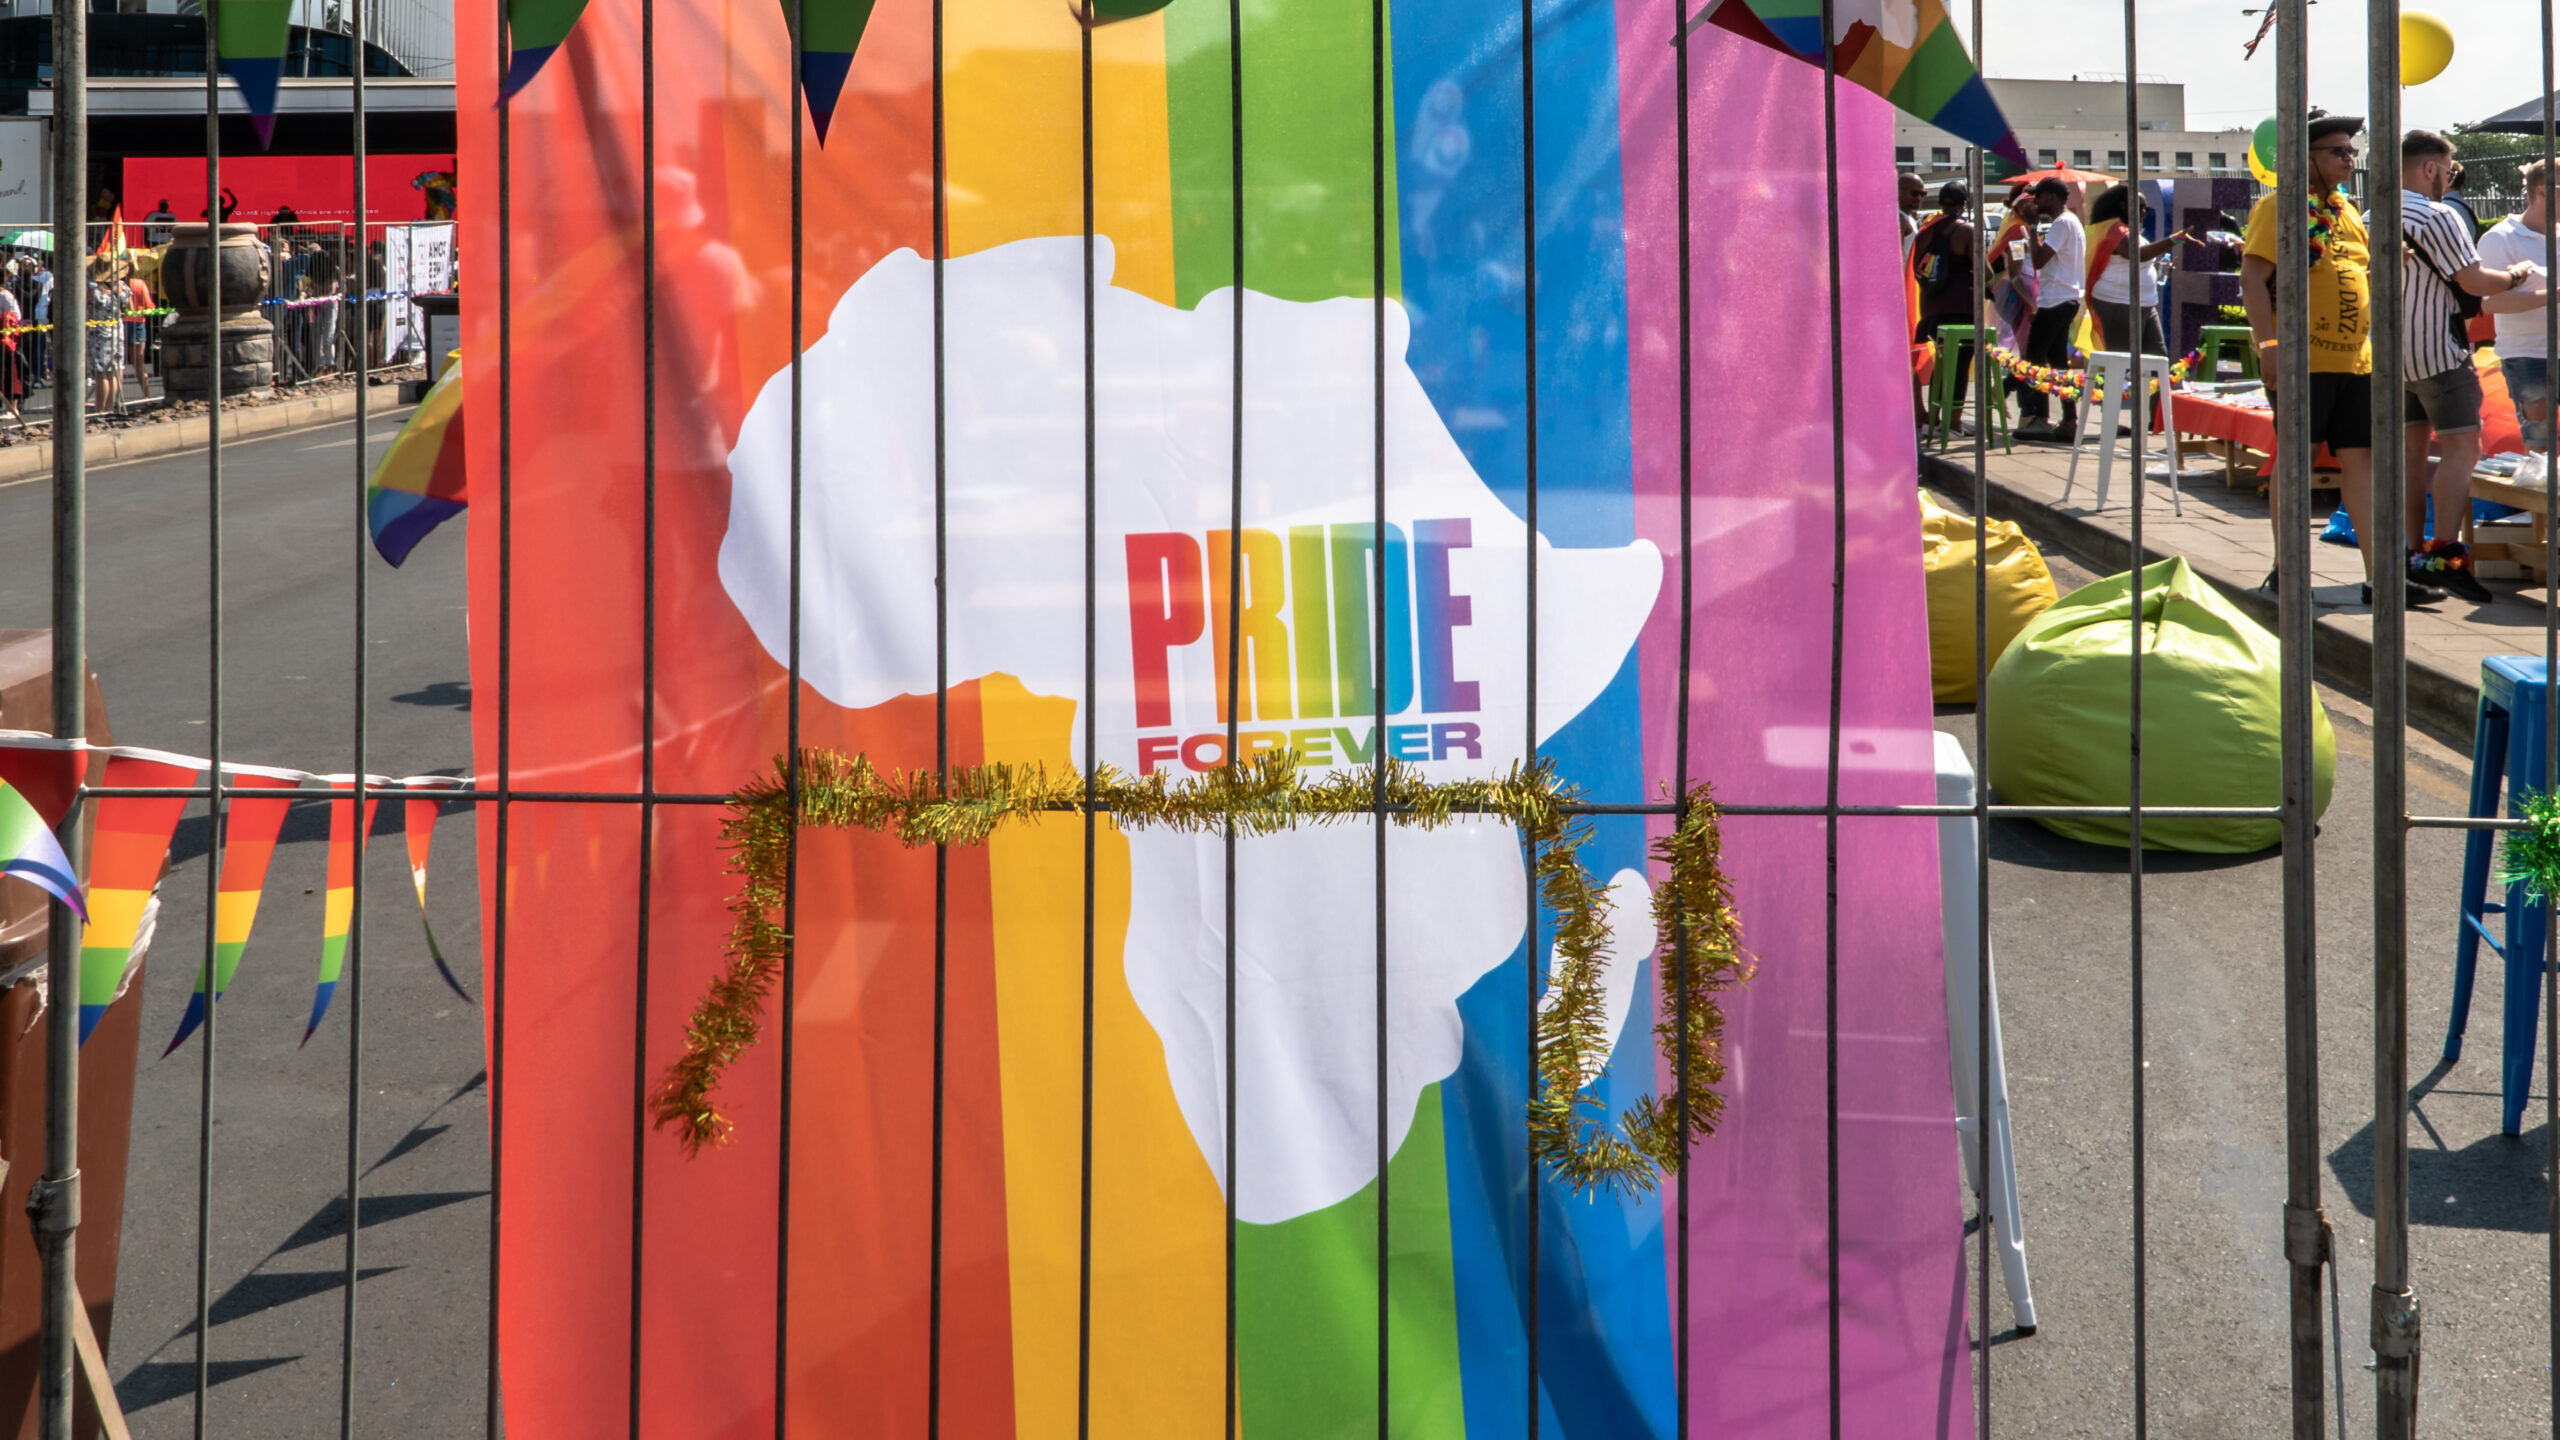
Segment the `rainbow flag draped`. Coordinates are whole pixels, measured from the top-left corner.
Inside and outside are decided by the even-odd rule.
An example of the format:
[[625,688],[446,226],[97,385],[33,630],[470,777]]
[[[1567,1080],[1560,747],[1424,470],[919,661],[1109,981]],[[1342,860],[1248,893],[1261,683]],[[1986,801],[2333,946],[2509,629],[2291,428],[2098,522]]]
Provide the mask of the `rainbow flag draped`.
[[573,30],[586,5],[586,0],[505,0],[510,49],[508,68],[501,86],[500,97],[502,104],[529,83]]
[[368,485],[368,522],[376,549],[389,564],[399,567],[418,540],[467,507],[462,368],[458,357],[451,361],[377,464]]
[[330,833],[324,913],[323,951],[313,1005],[303,1041],[306,1045],[329,1008],[343,967],[354,902],[354,880],[364,836],[370,830],[379,801],[366,798],[362,832],[353,833],[354,802],[352,797],[330,800]]
[[[2023,168],[2029,162],[1975,65],[1940,0],[1912,0],[1914,19],[1908,44],[1888,38],[1910,22],[1887,14],[1900,0],[1834,0],[1835,60],[1840,78],[1879,95],[1903,111]],[[1820,0],[1717,0],[1693,25],[1711,22],[1744,37],[1817,64],[1824,58]]]
[[[91,849],[87,920],[80,943],[80,1034],[84,1043],[120,990],[137,943],[144,940],[154,892],[165,867],[173,833],[187,803],[185,797],[108,797],[98,800]],[[110,787],[183,787],[195,785],[199,772],[193,765],[117,754],[108,760],[103,783]]]
[[22,877],[61,901],[86,921],[87,915],[75,869],[37,807],[4,779],[0,779],[0,873]]
[[218,0],[215,6],[217,50],[223,70],[237,84],[263,148],[272,145],[278,87],[290,36],[291,0]]
[[428,867],[434,825],[443,802],[433,796],[430,787],[411,785],[412,791],[426,791],[429,798],[409,798],[404,803],[403,822],[413,885],[420,906],[422,924],[430,955],[447,984],[467,1003],[474,1002],[451,968],[433,933],[426,906]]
[[298,781],[294,776],[243,772],[230,775],[230,783],[242,791],[261,790],[289,792],[278,795],[235,794],[227,803],[222,840],[222,869],[216,903],[216,938],[211,964],[201,968],[178,1029],[163,1054],[173,1053],[201,1025],[212,1002],[220,1000],[238,969],[258,908],[266,875]]

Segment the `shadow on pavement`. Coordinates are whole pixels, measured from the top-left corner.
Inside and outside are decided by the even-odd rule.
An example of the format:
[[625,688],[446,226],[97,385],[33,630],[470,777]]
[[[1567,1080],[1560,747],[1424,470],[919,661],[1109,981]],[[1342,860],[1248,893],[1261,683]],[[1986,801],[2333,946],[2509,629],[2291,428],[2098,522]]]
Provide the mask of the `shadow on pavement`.
[[[2538,1233],[2548,1225],[2544,1131],[2538,1127],[2516,1137],[2493,1131],[2455,1149],[2447,1144],[2426,1112],[2426,1099],[2453,1067],[2442,1061],[2409,1092],[2414,1124],[2409,1159],[2409,1214],[2412,1225]],[[2361,1216],[2374,1214],[2374,1128],[2369,1122],[2336,1148],[2328,1159],[2338,1187]],[[2493,1116],[2496,1097],[2480,1097]]]
[[[191,1361],[149,1362],[135,1367],[116,1383],[117,1398],[128,1414],[171,1400],[192,1396],[197,1368]],[[301,1356],[281,1356],[246,1360],[216,1360],[208,1363],[209,1385],[216,1386],[299,1360]]]

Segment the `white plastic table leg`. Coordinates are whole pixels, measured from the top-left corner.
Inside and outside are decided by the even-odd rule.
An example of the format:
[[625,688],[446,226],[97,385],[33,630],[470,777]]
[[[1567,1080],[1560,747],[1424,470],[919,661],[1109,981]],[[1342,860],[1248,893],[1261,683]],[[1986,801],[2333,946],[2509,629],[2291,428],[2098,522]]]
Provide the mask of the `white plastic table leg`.
[[[1953,1088],[1967,1181],[1992,1216],[1993,1236],[2019,1330],[2032,1333],[2036,1322],[2024,1246],[1995,972],[1991,985],[1989,1145],[1983,1145],[1978,1080],[1982,1058],[1977,981],[1980,961],[1977,901],[1977,862],[1975,822],[1968,816],[1945,816],[1939,820],[1943,934]],[[1961,745],[1954,736],[1939,732],[1935,737],[1938,804],[1973,804],[1975,779]]]

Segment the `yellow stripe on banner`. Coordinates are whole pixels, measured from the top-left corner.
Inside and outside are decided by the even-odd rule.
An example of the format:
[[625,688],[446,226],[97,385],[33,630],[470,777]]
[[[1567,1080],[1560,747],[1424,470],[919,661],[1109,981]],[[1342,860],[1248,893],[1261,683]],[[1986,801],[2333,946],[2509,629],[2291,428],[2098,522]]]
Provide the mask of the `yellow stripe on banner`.
[[[1129,920],[1130,862],[1127,843],[1107,821],[1099,829],[1096,870],[1093,1161],[1092,1434],[1131,1436],[1216,1433],[1224,1416],[1224,1201],[1172,1094],[1161,1045],[1127,987],[1121,958]],[[1019,1440],[1076,1434],[1083,834],[1078,818],[1063,815],[999,831],[989,840],[1004,1131],[1017,1426]],[[1075,704],[1032,695],[1008,675],[980,682],[985,758],[1070,769]]]
[[222,944],[246,943],[260,899],[260,892],[249,890],[218,892],[216,903],[216,942]]
[[82,948],[130,948],[138,932],[141,918],[151,894],[150,890],[96,889],[87,895],[88,920],[81,937]]
[[[946,10],[946,119],[950,242],[955,256],[1027,238],[1083,233],[1081,30],[1064,0],[966,0]],[[1113,284],[1171,305],[1175,301],[1170,149],[1163,18],[1158,14],[1099,27],[1093,33],[1095,226],[1113,242]]]
[[326,894],[324,906],[324,936],[334,937],[346,934],[349,929],[353,904],[352,887],[330,888]]

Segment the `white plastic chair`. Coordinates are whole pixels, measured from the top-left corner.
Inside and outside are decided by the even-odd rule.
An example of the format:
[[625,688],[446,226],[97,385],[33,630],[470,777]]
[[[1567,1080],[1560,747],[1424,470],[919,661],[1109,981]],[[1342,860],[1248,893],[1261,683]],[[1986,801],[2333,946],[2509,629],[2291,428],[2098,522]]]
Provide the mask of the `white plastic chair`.
[[2093,417],[2097,404],[2084,403],[2077,407],[2071,461],[2061,502],[2068,503],[2075,484],[2077,471],[2094,419],[2098,460],[2096,511],[2105,510],[2115,447],[2116,430],[2130,407],[2137,447],[2149,433],[2150,381],[2157,380],[2164,431],[2162,453],[2169,461],[2166,474],[2171,490],[2174,514],[2182,516],[2182,493],[2175,451],[2175,408],[2170,383],[2171,360],[2164,356],[2145,354],[2140,361],[2145,384],[2129,386],[2124,382],[2134,360],[2128,353],[2100,352],[2088,356],[2090,380],[2105,395],[2105,416]]
[[[1977,855],[1975,821],[1969,816],[1941,816],[1938,823],[1942,898],[1942,925],[1951,1058],[1958,1127],[1969,1182],[1979,1202],[1986,1192],[1979,1081]],[[2036,1320],[2024,1248],[1995,973],[1993,978],[1989,1043],[1991,1089],[1989,1197],[1997,1247],[2017,1326],[2022,1335],[2035,1332]],[[1935,733],[1937,804],[1972,805],[1976,779],[1959,740],[1950,733]]]

